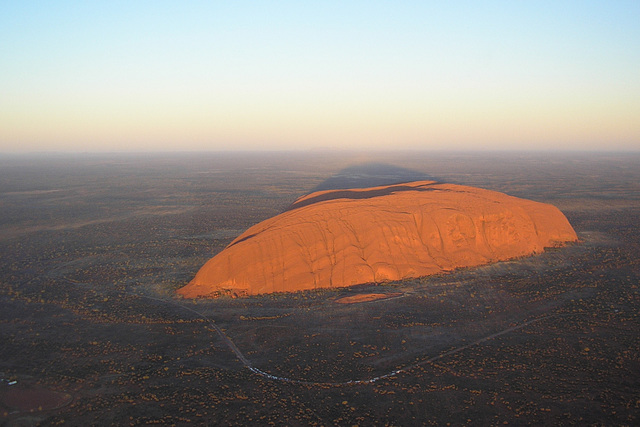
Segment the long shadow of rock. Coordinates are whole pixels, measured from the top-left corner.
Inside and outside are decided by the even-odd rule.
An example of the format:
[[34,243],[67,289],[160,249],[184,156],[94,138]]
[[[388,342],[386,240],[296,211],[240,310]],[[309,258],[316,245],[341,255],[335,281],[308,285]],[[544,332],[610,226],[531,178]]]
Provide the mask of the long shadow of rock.
[[[340,190],[327,195],[320,195],[293,203],[287,210],[298,208],[322,201],[338,198],[363,199],[385,195],[395,192],[409,190],[416,191],[416,188],[401,185],[408,182],[430,180],[439,182],[439,179],[419,171],[382,163],[364,163],[345,168],[315,187],[310,193],[327,190]],[[391,186],[384,189],[377,189],[366,191],[349,191],[353,190],[379,186]],[[429,191],[426,189],[421,189],[417,191]]]
[[381,163],[364,163],[347,167],[338,172],[314,188],[311,192],[326,190],[366,188],[377,186],[400,184],[414,181],[425,180],[441,181],[436,177],[431,176],[422,172],[389,164]]

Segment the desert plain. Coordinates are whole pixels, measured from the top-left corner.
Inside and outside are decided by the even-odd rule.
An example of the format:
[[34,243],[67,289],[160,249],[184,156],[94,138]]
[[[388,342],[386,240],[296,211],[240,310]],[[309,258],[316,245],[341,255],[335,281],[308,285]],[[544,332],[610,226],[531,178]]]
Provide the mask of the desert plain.
[[[444,152],[372,153],[318,152],[35,155],[3,156],[0,160],[0,425],[185,425],[372,425],[637,424],[640,412],[640,155],[636,153],[448,153]],[[380,185],[423,179],[477,187],[554,205],[562,211],[576,231],[579,241],[538,255],[421,278],[345,288],[215,299],[184,299],[175,292],[190,281],[204,263],[254,224],[284,212],[299,196],[318,190]]]

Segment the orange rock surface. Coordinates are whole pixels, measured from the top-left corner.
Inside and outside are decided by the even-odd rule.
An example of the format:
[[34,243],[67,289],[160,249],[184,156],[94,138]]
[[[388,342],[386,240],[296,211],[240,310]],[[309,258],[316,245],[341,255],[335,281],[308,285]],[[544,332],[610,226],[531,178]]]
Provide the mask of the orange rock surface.
[[178,290],[178,294],[188,298],[213,297],[224,294],[247,295],[341,287],[365,283],[390,281],[429,275],[543,252],[545,247],[554,247],[578,239],[575,232],[564,215],[555,206],[509,196],[502,193],[471,187],[427,181],[363,189],[322,191],[301,197],[285,212],[255,225],[236,238],[228,247],[207,262],[188,285]]

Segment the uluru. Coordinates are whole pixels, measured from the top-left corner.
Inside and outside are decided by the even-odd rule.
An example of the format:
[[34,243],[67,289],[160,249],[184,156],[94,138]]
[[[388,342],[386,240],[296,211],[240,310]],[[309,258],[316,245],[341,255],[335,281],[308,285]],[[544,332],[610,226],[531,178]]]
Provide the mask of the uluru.
[[496,191],[433,181],[417,181],[406,183],[356,189],[318,191],[297,199],[287,211],[259,223],[248,229],[202,267],[191,282],[177,291],[179,295],[189,298],[229,295],[237,296],[341,287],[414,278],[541,253],[548,247],[555,247],[577,240],[577,235],[563,213],[552,205],[510,196]]

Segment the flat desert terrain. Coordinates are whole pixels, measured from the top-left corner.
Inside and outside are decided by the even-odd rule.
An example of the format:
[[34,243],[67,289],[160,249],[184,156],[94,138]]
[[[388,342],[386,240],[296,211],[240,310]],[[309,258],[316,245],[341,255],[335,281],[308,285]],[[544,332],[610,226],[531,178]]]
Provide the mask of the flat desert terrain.
[[[182,425],[190,423],[214,425],[425,425],[579,424],[638,425],[640,413],[640,154],[610,153],[316,153],[222,153],[130,155],[41,155],[0,157],[0,425]],[[564,213],[577,233],[580,242],[530,257],[418,279],[344,288],[246,297],[190,300],[176,297],[175,290],[189,282],[204,263],[252,225],[285,211],[297,198],[316,190],[381,185],[422,178],[483,188],[554,205]]]

